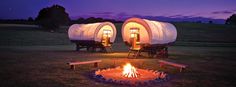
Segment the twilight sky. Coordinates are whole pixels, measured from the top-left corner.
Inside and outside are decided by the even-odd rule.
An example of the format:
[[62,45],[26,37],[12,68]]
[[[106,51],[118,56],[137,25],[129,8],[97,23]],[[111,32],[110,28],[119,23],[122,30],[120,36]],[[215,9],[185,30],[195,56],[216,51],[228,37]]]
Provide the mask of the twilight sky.
[[189,17],[204,17],[216,19],[225,19],[227,18],[234,13],[236,13],[236,0],[2,0],[4,1],[0,1],[0,19],[22,19],[30,17],[36,17],[40,9],[44,8],[45,7],[51,6],[54,4],[58,4],[66,8],[67,13],[69,13],[70,17],[73,19],[80,17],[88,17],[92,16],[96,17],[113,18],[117,19],[119,18],[126,17],[134,15],[149,16],[162,16],[174,18]]

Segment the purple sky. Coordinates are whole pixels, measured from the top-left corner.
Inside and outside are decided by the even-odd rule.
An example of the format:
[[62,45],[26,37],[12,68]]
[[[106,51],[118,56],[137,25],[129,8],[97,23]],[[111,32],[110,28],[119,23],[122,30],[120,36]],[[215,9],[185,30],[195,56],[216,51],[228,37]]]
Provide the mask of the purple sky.
[[0,19],[22,19],[30,17],[36,17],[40,9],[54,4],[58,4],[66,8],[66,10],[69,14],[71,18],[86,17],[95,16],[93,17],[115,18],[115,19],[127,17],[134,15],[149,16],[162,16],[175,18],[188,17],[204,17],[216,19],[225,19],[227,18],[234,13],[236,13],[236,0],[3,0],[5,1],[0,1]]

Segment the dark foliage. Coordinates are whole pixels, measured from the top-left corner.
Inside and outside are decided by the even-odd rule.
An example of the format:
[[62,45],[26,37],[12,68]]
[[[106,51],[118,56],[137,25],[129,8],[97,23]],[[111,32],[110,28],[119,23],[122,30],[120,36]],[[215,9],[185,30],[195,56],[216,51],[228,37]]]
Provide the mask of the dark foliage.
[[65,8],[61,6],[57,5],[53,5],[53,6],[45,8],[44,8],[41,10],[40,11],[36,19],[35,20],[39,25],[45,29],[54,30],[58,28],[59,28],[59,26],[68,24],[70,20],[68,13],[65,12]]
[[30,16],[28,19],[0,19],[0,23],[3,24],[23,24],[34,25],[35,23],[32,17],[32,20]]
[[117,21],[113,19],[106,19],[100,18],[90,17],[86,19],[84,18],[80,18],[76,20],[71,21],[70,25],[71,24],[76,24],[74,23],[81,24],[92,23],[101,22],[105,22],[109,21],[107,22],[117,23],[121,23],[124,21]]
[[202,21],[196,21],[196,23],[202,23]]
[[236,14],[231,15],[229,18],[228,17],[225,23],[226,24],[236,25]]
[[212,24],[213,24],[213,21],[210,21],[207,23]]
[[32,21],[31,22],[35,20],[31,17],[30,18],[29,16],[28,21]]

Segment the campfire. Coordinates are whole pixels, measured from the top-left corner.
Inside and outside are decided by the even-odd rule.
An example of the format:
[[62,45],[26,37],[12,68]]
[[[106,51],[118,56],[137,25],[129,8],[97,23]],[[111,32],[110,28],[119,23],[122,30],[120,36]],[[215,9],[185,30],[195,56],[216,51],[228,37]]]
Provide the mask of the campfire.
[[139,75],[134,66],[133,66],[129,63],[128,63],[123,67],[123,71],[122,75],[125,77],[130,78],[135,78],[139,76],[137,75]]
[[99,80],[99,81],[106,82],[122,84],[129,84],[133,85],[146,84],[150,83],[159,82],[163,80],[165,80],[167,74],[163,72],[151,70],[143,69],[136,68],[129,63],[128,63],[121,67],[111,68],[103,69],[95,71],[94,79],[95,78]]

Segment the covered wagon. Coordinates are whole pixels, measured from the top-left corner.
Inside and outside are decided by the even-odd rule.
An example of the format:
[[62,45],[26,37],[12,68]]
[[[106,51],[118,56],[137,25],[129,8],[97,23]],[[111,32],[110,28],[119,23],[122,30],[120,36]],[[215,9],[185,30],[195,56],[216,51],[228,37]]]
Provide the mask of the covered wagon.
[[93,51],[97,49],[95,48],[101,48],[102,50],[106,50],[104,49],[108,48],[112,49],[111,48],[112,43],[115,41],[116,35],[116,29],[114,25],[112,23],[108,22],[103,22],[99,23],[83,24],[74,24],[69,27],[68,34],[69,38],[72,42],[76,43],[76,49],[79,50],[83,48],[87,48],[87,50]]
[[[139,51],[138,52],[142,51],[147,52],[153,56],[157,54],[164,55],[168,55],[168,45],[169,45],[175,41],[177,37],[177,32],[175,26],[169,23],[156,21],[149,20],[145,19],[135,18],[130,18],[125,21],[122,27],[122,37],[124,42],[129,46],[130,46],[130,51],[135,50]],[[137,52],[136,56],[139,55]]]

